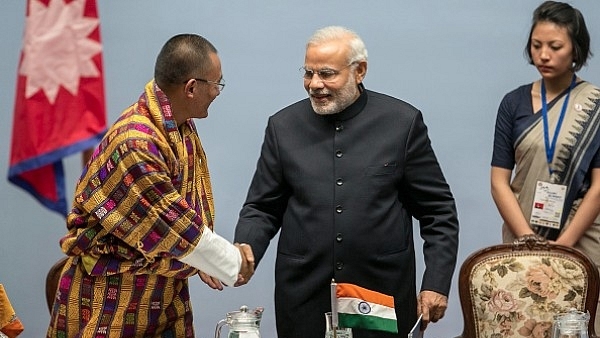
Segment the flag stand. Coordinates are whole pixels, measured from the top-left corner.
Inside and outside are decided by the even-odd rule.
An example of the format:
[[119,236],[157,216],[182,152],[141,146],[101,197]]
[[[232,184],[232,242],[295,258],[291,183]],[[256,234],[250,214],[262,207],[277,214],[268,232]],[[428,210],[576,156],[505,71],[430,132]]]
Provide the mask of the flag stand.
[[338,322],[337,300],[336,296],[337,284],[334,279],[332,279],[331,284],[331,296],[332,320],[333,338],[337,338]]

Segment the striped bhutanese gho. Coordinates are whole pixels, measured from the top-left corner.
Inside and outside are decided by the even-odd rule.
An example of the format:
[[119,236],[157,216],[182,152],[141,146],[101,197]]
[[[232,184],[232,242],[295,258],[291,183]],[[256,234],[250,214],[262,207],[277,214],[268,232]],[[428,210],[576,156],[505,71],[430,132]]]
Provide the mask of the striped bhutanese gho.
[[68,234],[61,239],[61,247],[70,258],[63,271],[53,310],[48,336],[112,336],[143,337],[156,336],[193,337],[191,308],[189,301],[187,279],[199,271],[177,260],[191,252],[201,237],[203,224],[212,229],[214,211],[210,180],[205,156],[192,119],[178,126],[173,118],[169,100],[152,80],[137,102],[125,110],[103,139],[87,164],[76,187],[72,209],[67,218]]

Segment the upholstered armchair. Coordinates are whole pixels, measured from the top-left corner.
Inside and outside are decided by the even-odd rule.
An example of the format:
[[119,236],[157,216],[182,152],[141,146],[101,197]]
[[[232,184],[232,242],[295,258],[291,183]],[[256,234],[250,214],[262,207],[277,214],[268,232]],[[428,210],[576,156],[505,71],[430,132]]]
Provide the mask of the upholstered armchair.
[[45,290],[46,300],[49,311],[51,312],[52,308],[55,298],[58,287],[60,277],[63,268],[66,262],[68,257],[63,257],[52,266],[48,272],[46,277]]
[[557,314],[566,312],[572,308],[590,312],[589,337],[595,337],[594,318],[598,301],[599,275],[596,266],[588,257],[578,250],[550,243],[543,238],[535,235],[530,235],[519,239],[511,244],[501,244],[482,249],[470,255],[461,266],[459,278],[459,292],[464,322],[462,338],[551,338],[553,318]]

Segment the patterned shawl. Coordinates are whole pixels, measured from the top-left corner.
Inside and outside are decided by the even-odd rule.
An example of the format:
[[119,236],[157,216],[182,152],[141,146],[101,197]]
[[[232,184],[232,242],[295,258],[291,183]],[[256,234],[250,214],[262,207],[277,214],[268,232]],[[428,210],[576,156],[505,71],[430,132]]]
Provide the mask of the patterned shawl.
[[197,270],[177,260],[191,252],[200,239],[203,225],[213,228],[214,207],[206,157],[192,119],[179,126],[173,118],[169,100],[152,80],[146,86],[138,101],[123,112],[121,116],[109,130],[87,164],[77,185],[72,209],[67,218],[68,234],[61,239],[61,246],[66,255],[81,256],[87,271],[92,275],[109,275],[122,272],[153,273],[180,278],[185,278],[195,274]]

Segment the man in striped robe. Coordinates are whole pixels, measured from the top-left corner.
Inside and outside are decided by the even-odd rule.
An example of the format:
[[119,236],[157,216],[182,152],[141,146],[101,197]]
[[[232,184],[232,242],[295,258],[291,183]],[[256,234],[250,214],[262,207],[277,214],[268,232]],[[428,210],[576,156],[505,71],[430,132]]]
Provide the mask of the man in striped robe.
[[224,87],[220,61],[215,46],[199,35],[183,34],[173,37],[164,45],[156,60],[154,79],[148,83],[138,101],[126,109],[104,137],[84,169],[76,188],[72,209],[67,218],[68,233],[60,240],[61,248],[69,257],[62,272],[51,316],[47,337],[193,337],[192,313],[187,279],[197,274],[208,284],[222,289],[222,283],[234,286],[246,283],[254,272],[254,261],[250,245],[232,244],[213,232],[214,208],[206,158],[192,118],[206,118],[210,104]]

